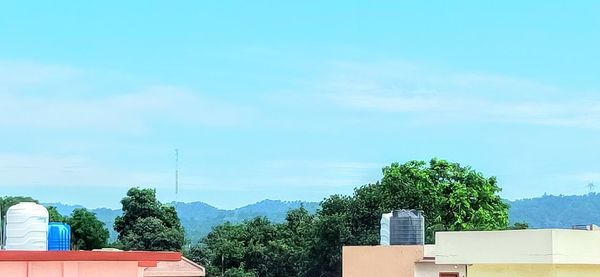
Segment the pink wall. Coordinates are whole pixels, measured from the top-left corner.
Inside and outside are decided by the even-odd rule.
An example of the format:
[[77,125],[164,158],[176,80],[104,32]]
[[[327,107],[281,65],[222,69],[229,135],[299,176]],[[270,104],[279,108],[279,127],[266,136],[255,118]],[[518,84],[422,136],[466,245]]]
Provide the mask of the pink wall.
[[422,245],[412,246],[405,246],[395,245],[393,246],[344,246],[343,249],[342,273],[343,277],[410,277],[415,276],[415,262],[424,258],[424,248]]
[[18,261],[16,262],[0,262],[0,277],[143,277],[139,273],[137,261],[29,261]]

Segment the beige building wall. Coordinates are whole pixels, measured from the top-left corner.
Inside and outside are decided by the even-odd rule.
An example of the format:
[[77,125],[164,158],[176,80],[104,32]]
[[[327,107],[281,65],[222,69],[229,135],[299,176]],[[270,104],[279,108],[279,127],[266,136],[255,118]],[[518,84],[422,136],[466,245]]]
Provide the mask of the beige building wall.
[[414,276],[415,270],[415,263],[423,258],[423,246],[343,246],[342,277],[405,277]]
[[436,264],[471,264],[467,267],[468,277],[600,277],[600,246],[600,232],[580,230],[556,229],[495,231],[481,232],[441,232],[436,235]]
[[600,265],[548,265],[532,264],[528,265],[520,264],[505,264],[503,265],[473,265],[468,267],[468,277],[596,277],[600,276]]
[[600,247],[592,247],[600,245],[600,232],[591,231],[560,229],[542,229],[536,230],[489,231],[473,232],[437,232],[436,237],[436,263],[441,264],[600,264]]
[[419,262],[416,264],[415,277],[439,277],[439,272],[455,273],[459,273],[459,277],[466,277],[466,265],[438,265],[431,261],[426,262]]
[[511,264],[515,263],[538,264],[552,264],[552,234],[551,230],[528,230],[522,231],[496,231],[474,232],[440,232],[436,233],[436,263],[441,264]]
[[555,264],[600,264],[600,231],[570,230],[552,230],[553,242],[553,260]]

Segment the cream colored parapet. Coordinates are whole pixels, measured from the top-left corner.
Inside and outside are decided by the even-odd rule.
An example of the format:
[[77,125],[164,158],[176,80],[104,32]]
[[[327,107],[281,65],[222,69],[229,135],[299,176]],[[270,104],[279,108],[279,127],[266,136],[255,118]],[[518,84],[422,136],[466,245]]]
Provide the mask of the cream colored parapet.
[[428,244],[424,245],[424,258],[435,258],[435,245],[433,244]]
[[600,232],[594,231],[560,230],[553,230],[553,256],[555,264],[600,264]]
[[437,232],[436,237],[436,264],[443,264],[600,264],[600,232],[562,229],[541,229],[535,230],[488,231],[474,232]]

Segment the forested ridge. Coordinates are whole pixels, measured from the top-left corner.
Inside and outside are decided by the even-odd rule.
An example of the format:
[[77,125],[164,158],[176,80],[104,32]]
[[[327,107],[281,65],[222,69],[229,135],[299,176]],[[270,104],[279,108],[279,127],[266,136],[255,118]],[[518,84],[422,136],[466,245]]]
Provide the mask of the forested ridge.
[[572,195],[568,196],[560,195],[556,196],[552,195],[544,195],[540,197],[518,200],[509,202],[510,206],[510,216],[511,222],[527,222],[531,228],[568,228],[573,225],[582,224],[593,224],[600,225],[600,194],[596,193],[590,193],[585,195]]

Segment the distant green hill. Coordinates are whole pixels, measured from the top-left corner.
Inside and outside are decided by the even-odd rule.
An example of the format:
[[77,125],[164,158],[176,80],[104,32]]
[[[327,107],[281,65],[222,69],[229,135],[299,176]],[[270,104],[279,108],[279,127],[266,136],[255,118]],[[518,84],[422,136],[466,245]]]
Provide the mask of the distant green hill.
[[[171,205],[175,205],[182,223],[186,231],[186,237],[193,242],[197,241],[209,232],[215,226],[229,221],[235,223],[258,216],[264,216],[275,222],[281,222],[284,220],[288,210],[302,206],[310,212],[315,213],[320,203],[313,202],[293,201],[264,200],[256,203],[232,210],[227,210],[219,209],[203,202],[179,203],[172,202]],[[100,208],[98,209],[92,209],[100,220],[105,223],[111,234],[111,240],[115,240],[117,235],[112,228],[115,218],[122,213],[120,209],[114,209]],[[83,207],[79,205],[69,205],[58,203],[45,203],[46,207],[50,205],[55,206],[60,213],[64,215],[68,215],[76,208]]]
[[[595,224],[600,225],[600,194],[592,194],[577,196],[559,196],[545,195],[541,197],[510,201],[511,208],[509,214],[511,223],[520,222],[527,222],[531,228],[568,228],[576,224]],[[264,200],[253,204],[231,210],[219,209],[203,202],[179,203],[169,203],[176,206],[183,225],[186,230],[186,237],[194,242],[208,233],[212,227],[228,221],[235,223],[258,216],[264,216],[275,222],[282,222],[285,218],[287,210],[303,206],[309,211],[315,213],[320,203],[297,201]],[[104,222],[111,233],[111,240],[116,239],[116,234],[112,228],[115,217],[121,214],[121,210],[103,208],[91,210],[96,213],[99,219]],[[75,209],[83,206],[77,205],[67,205],[59,203],[48,203],[44,205],[54,205],[61,214],[68,215]]]
[[511,207],[510,212],[510,219],[512,223],[517,222],[528,222],[530,227],[537,228],[569,228],[573,225],[582,224],[593,224],[600,225],[600,194],[592,193],[585,195],[560,196],[546,195],[541,197],[518,200],[510,202]]

